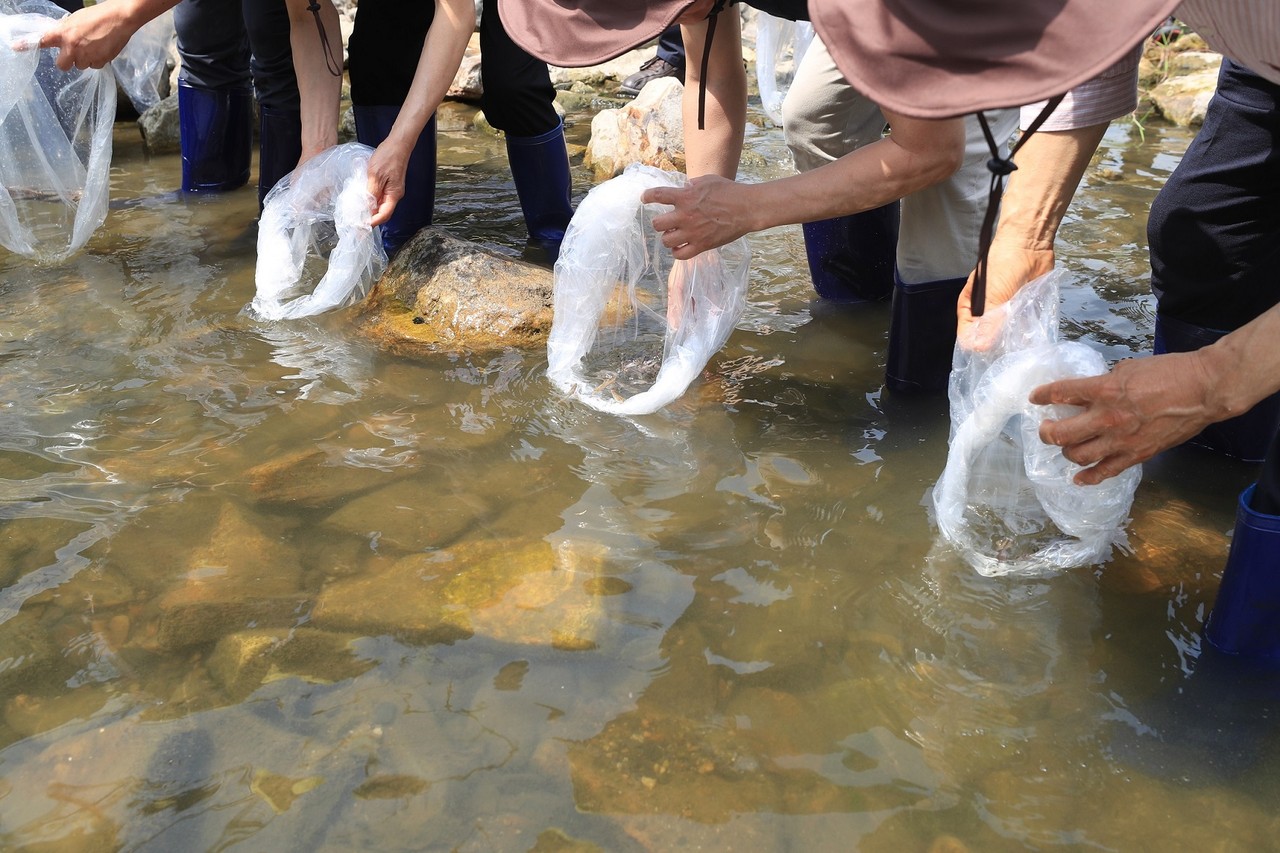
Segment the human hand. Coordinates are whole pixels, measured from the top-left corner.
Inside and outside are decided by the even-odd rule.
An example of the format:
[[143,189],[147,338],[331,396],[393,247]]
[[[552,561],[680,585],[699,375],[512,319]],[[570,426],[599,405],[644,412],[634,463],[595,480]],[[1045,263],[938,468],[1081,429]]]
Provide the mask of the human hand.
[[122,14],[123,10],[115,2],[95,4],[76,11],[61,19],[40,37],[38,48],[58,48],[55,65],[63,71],[69,71],[73,66],[82,69],[92,68],[99,69],[110,63],[121,51],[137,28]]
[[653,219],[653,229],[662,232],[662,244],[671,249],[675,259],[687,260],[707,250],[724,245],[742,236],[751,230],[743,197],[745,186],[716,175],[704,175],[692,179],[682,188],[662,187],[646,189],[641,198],[642,202],[672,205],[674,209]]
[[388,221],[400,199],[405,195],[405,179],[410,151],[388,139],[377,147],[368,164],[368,190],[374,201],[370,225],[376,227]]
[[972,291],[975,273],[971,273],[959,297],[957,305],[957,341],[966,349],[980,351],[988,350],[999,336],[1004,313],[991,310],[1011,300],[1023,286],[1054,269],[1054,254],[1052,250],[1004,244],[997,240],[992,243],[988,254],[985,304],[983,316],[975,317],[972,313]]
[[1028,400],[1037,405],[1064,404],[1084,407],[1083,411],[1058,420],[1043,420],[1039,430],[1041,441],[1062,447],[1065,459],[1086,467],[1073,478],[1078,485],[1095,485],[1192,437],[1209,424],[1228,416],[1216,394],[1219,385],[1201,351],[1122,360],[1109,373],[1087,378],[1061,380],[1033,389]]

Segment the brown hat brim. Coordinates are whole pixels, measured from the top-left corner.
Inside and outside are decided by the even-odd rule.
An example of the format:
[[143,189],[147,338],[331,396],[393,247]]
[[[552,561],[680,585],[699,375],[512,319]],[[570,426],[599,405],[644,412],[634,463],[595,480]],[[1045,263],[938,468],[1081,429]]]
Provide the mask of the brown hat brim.
[[989,109],[1021,106],[1059,95],[1093,78],[1117,61],[1168,17],[1181,0],[992,0],[958,3],[953,0],[809,0],[812,22],[842,73],[854,87],[881,106],[914,117],[934,119],[953,117]]
[[656,38],[681,15],[693,0],[551,0],[496,0],[505,30],[517,44],[534,57],[559,67],[584,67],[603,63]]

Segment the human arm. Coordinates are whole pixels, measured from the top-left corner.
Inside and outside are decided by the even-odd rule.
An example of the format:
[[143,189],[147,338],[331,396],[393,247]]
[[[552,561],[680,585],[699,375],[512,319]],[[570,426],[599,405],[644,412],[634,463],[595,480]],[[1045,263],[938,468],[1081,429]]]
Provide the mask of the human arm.
[[746,118],[747,85],[741,46],[740,18],[735,7],[727,5],[717,17],[716,28],[707,62],[703,126],[699,128],[699,101],[703,91],[702,68],[707,31],[710,24],[705,11],[694,9],[688,14],[703,16],[680,26],[685,50],[685,80],[682,98],[683,134],[687,175],[691,178],[709,174],[731,179],[735,178],[741,154]]
[[1029,400],[1035,404],[1066,404],[1084,407],[1084,411],[1059,420],[1045,420],[1040,427],[1040,438],[1047,443],[1062,446],[1066,459],[1087,467],[1074,478],[1082,486],[1098,483],[1199,433],[1206,426],[1241,414],[1266,397],[1280,390],[1280,331],[1280,306],[1276,306],[1213,344],[1199,350],[1120,361],[1108,374],[1082,379],[1060,380],[1032,390]]
[[428,31],[409,92],[387,137],[378,147],[369,163],[369,191],[376,201],[371,224],[377,226],[387,221],[405,192],[405,175],[409,158],[421,134],[442,101],[459,67],[469,39],[476,25],[473,0],[436,0],[434,17]]
[[177,5],[180,0],[113,0],[105,3],[97,3],[74,12],[61,19],[41,36],[38,47],[43,48],[58,48],[58,53],[54,63],[66,72],[72,68],[102,68],[113,60],[122,50],[132,35],[146,23]]
[[654,219],[654,228],[664,232],[663,241],[678,259],[686,259],[755,231],[777,226],[832,218],[873,209],[946,179],[960,167],[964,150],[964,131],[961,119],[929,120],[913,118],[884,110],[891,134],[812,171],[758,184],[735,183],[717,175],[703,175],[682,188],[657,188],[646,191],[642,200],[673,205],[675,209]]
[[[302,148],[299,163],[303,163],[337,143],[342,78],[341,71],[342,43],[338,12],[330,0],[317,0],[318,11],[311,12],[309,0],[286,0],[290,24],[290,42],[300,101],[301,136]],[[316,27],[317,16],[322,27]]]
[[[1001,202],[999,225],[992,240],[987,261],[986,308],[990,309],[1009,300],[1027,283],[1052,270],[1054,265],[1054,242],[1058,228],[1068,208],[1083,174],[1109,123],[1104,122],[1071,130],[1035,132],[1014,156],[1017,169],[1010,177]],[[965,345],[980,349],[998,330],[992,322],[985,323],[971,314],[972,273],[959,297],[957,338]]]

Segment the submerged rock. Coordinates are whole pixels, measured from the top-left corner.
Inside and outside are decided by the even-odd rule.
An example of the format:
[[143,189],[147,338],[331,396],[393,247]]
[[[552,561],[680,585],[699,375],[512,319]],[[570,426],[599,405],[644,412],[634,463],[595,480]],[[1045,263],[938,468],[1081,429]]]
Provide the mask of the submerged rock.
[[484,246],[455,238],[436,228],[425,228],[403,247],[361,307],[357,323],[360,330],[380,345],[397,354],[420,355],[447,350],[488,350],[509,347],[537,348],[544,345],[552,323],[552,273],[548,269],[492,251]]
[[175,93],[152,106],[139,116],[137,123],[147,153],[153,155],[178,153],[180,149],[179,118],[178,113],[178,97]]

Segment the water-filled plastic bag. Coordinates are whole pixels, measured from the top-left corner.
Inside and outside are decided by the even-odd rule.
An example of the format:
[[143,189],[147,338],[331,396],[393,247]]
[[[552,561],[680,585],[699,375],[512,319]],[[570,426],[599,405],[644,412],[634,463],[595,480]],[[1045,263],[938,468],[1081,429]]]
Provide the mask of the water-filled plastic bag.
[[750,253],[744,238],[686,261],[675,260],[652,227],[652,218],[670,209],[668,205],[642,204],[641,195],[648,187],[683,187],[685,176],[634,163],[618,176],[593,188],[579,205],[568,228],[555,266],[553,323],[548,342],[548,376],[555,386],[597,410],[626,415],[651,414],[681,396],[728,338],[745,309]]
[[116,101],[116,84],[110,70],[59,70],[55,64],[56,50],[36,48],[41,35],[67,12],[45,0],[28,0],[7,6],[18,11],[0,15],[0,244],[12,252],[44,261],[61,261],[80,249],[106,217],[108,206],[109,172]]
[[1054,380],[1099,375],[1107,370],[1102,356],[1085,343],[1058,341],[1058,272],[1054,271],[1027,285],[1011,301],[989,311],[984,323],[999,323],[999,336],[988,349],[976,350],[957,344],[950,378],[951,436],[946,468],[932,492],[938,529],[972,567],[985,576],[1019,575],[1034,576],[1108,560],[1113,545],[1125,543],[1124,527],[1141,472],[1137,465],[1095,486],[1078,486],[1071,480],[1082,468],[1064,457],[1060,447],[1043,443],[1037,434],[1042,420],[1063,418],[1078,408],[1069,406],[1035,406],[1027,400],[1032,389]]
[[172,10],[168,10],[146,23],[133,34],[125,46],[112,62],[112,69],[121,88],[139,113],[143,112],[161,100],[161,88],[165,87],[171,46],[175,39],[175,27]]
[[380,276],[388,263],[379,229],[370,226],[373,199],[368,190],[367,166],[374,149],[357,142],[332,147],[283,177],[266,197],[259,225],[256,272],[256,295],[248,307],[249,313],[266,320],[288,319],[314,315],[360,301]]
[[779,126],[783,126],[782,105],[788,90],[805,52],[814,36],[814,29],[808,21],[791,21],[760,12],[757,16],[756,57],[757,82],[763,109],[772,122]]

